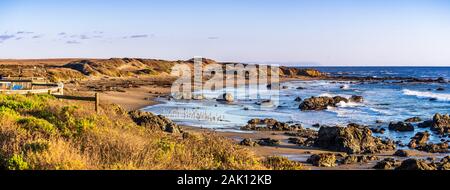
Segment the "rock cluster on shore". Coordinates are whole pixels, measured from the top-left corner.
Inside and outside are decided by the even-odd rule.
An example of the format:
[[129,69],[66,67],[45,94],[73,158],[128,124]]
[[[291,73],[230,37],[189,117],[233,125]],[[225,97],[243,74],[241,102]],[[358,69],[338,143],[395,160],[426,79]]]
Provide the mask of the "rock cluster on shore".
[[450,132],[450,117],[448,114],[444,115],[442,115],[438,113],[437,115],[436,113],[432,120],[429,120],[419,124],[419,127],[422,128],[430,128],[431,130],[443,135],[445,134],[449,134]]
[[415,159],[413,158],[404,160],[403,162],[396,160],[393,158],[387,158],[377,163],[374,167],[374,169],[387,170],[394,170],[392,169],[399,170],[450,170],[450,156],[446,156],[438,162],[428,162],[424,160],[420,159]]
[[385,158],[385,159],[379,162],[373,167],[374,169],[383,170],[392,170],[399,166],[402,163],[392,158]]
[[393,141],[385,141],[378,138],[372,136],[372,131],[368,127],[362,126],[355,124],[350,124],[346,127],[322,127],[319,131],[318,138],[315,143],[316,146],[322,148],[335,151],[344,152],[351,154],[368,153],[376,153],[387,150],[395,150],[396,147]]
[[327,107],[337,107],[339,103],[343,102],[346,103],[353,102],[358,103],[362,103],[365,99],[361,96],[352,96],[352,97],[348,99],[340,96],[336,96],[334,97],[313,97],[306,99],[300,104],[299,108],[303,111],[310,111],[317,110],[315,111],[325,110],[329,108]]
[[338,164],[336,164],[337,160],[335,154],[329,153],[325,153],[327,154],[315,154],[310,157],[307,161],[309,163],[313,165],[313,166],[322,167],[334,167]]
[[244,139],[239,143],[239,144],[243,146],[255,147],[258,146],[276,146],[280,144],[280,141],[278,140],[273,139],[269,138],[264,138],[257,140],[255,140],[248,138]]
[[297,124],[293,125],[289,125],[288,123],[280,122],[274,119],[270,119],[269,118],[265,119],[254,119],[250,120],[246,126],[241,127],[241,130],[254,131],[295,131],[303,128],[302,127],[302,126]]
[[348,155],[344,153],[334,154],[336,153],[324,153],[320,154],[314,154],[309,157],[307,161],[309,163],[317,167],[334,167],[338,165],[348,165],[362,163],[369,163],[369,162],[378,160],[380,159],[376,156],[368,155]]
[[155,115],[149,112],[135,111],[131,111],[133,112],[129,112],[129,114],[132,119],[136,124],[141,126],[150,128],[155,130],[159,130],[170,133],[181,133],[182,131],[180,127],[169,119],[161,115]]

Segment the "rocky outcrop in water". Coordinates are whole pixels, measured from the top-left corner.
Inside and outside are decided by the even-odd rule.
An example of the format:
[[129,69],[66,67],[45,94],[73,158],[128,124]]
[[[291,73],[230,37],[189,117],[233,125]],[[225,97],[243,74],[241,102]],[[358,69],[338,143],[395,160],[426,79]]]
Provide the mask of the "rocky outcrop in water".
[[412,123],[417,123],[422,121],[423,120],[419,117],[411,117],[413,118],[406,119],[405,122]]
[[181,133],[182,131],[180,127],[169,119],[161,115],[157,116],[149,112],[135,111],[131,111],[133,112],[129,112],[129,114],[132,119],[137,125],[150,128],[155,130],[159,130],[170,133]]
[[386,131],[386,129],[382,128],[372,128],[370,129],[373,133],[380,134],[384,134]]
[[234,102],[234,96],[230,93],[225,93],[221,95],[217,98],[217,101],[230,103]]
[[378,138],[372,136],[372,132],[369,128],[364,126],[360,126],[356,124],[349,124],[348,127],[322,127],[319,131],[318,138],[316,141],[315,146],[326,149],[335,151],[344,152],[349,154],[370,153],[376,153],[387,150],[395,150],[396,147],[393,141],[384,141]]
[[268,119],[254,119],[250,120],[246,126],[241,127],[241,130],[254,131],[294,131],[302,129],[302,126],[298,124],[294,125],[289,125],[288,123],[280,122],[274,119],[270,119],[266,118]]
[[293,101],[298,102],[302,102],[304,100],[300,97],[298,97]]
[[420,146],[422,146],[426,145],[429,139],[430,135],[428,132],[419,132],[413,137],[411,139],[410,143],[408,145],[409,147],[414,149]]
[[419,125],[420,128],[430,128],[431,130],[436,132],[440,134],[448,134],[450,131],[450,117],[448,114],[444,115],[442,115],[438,113],[437,115],[436,113],[432,120],[429,120],[424,122],[420,124]]
[[302,69],[290,67],[280,67],[280,74],[285,76],[292,77],[298,77],[298,76],[315,78],[322,77],[326,77],[326,74],[314,69]]
[[411,123],[399,122],[395,123],[397,122],[391,122],[389,125],[389,130],[394,131],[401,132],[405,132],[414,131],[414,127]]
[[348,99],[340,96],[336,96],[334,97],[313,97],[306,99],[300,104],[299,108],[303,111],[309,111],[316,110],[316,111],[329,109],[327,108],[330,107],[337,107],[338,104],[342,102],[346,103],[353,102],[357,103],[361,103],[364,101],[363,97],[359,96],[352,96],[352,97]]
[[349,102],[362,103],[364,102],[364,97],[355,95],[349,98]]

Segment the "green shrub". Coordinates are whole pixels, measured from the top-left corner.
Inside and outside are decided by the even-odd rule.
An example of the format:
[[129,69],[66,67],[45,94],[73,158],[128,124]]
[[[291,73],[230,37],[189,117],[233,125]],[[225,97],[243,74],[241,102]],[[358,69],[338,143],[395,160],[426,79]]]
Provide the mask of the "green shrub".
[[0,118],[5,118],[16,119],[20,116],[19,115],[17,112],[10,108],[1,106],[0,109]]
[[10,170],[25,170],[30,169],[28,163],[24,161],[21,155],[13,155],[9,160],[8,158],[7,165],[7,169]]
[[35,118],[36,117],[26,117],[28,118],[24,118],[18,119],[17,123],[23,128],[34,132],[40,132],[46,135],[52,135],[56,133],[55,127],[50,123],[47,120]]
[[45,140],[37,140],[32,142],[31,142],[24,145],[24,149],[27,151],[38,152],[42,152],[48,150],[49,146],[49,142]]

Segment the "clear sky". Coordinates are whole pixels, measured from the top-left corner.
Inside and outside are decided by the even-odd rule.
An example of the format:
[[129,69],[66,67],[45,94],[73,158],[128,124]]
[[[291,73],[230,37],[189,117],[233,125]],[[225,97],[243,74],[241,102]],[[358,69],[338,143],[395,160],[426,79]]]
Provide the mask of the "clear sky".
[[221,61],[303,63],[318,63],[322,65],[431,65],[450,66],[450,0],[353,0],[178,0],[0,0],[0,58],[57,58],[70,57],[95,58],[128,57],[156,58],[176,60],[200,56],[211,58]]

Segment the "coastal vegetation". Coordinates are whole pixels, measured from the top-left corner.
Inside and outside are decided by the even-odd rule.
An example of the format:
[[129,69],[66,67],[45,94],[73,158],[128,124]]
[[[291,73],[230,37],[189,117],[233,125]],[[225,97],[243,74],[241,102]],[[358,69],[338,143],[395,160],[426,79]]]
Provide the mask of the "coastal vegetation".
[[301,164],[279,157],[272,157],[267,159],[259,158],[245,148],[237,146],[230,141],[213,133],[193,133],[181,132],[169,133],[150,126],[141,126],[135,123],[128,113],[119,106],[106,104],[101,105],[101,112],[97,115],[89,103],[58,100],[50,95],[0,95],[0,168],[10,170],[97,170],[124,169],[143,170],[166,169],[224,169],[228,170],[241,169],[251,170],[256,169],[302,169]]

